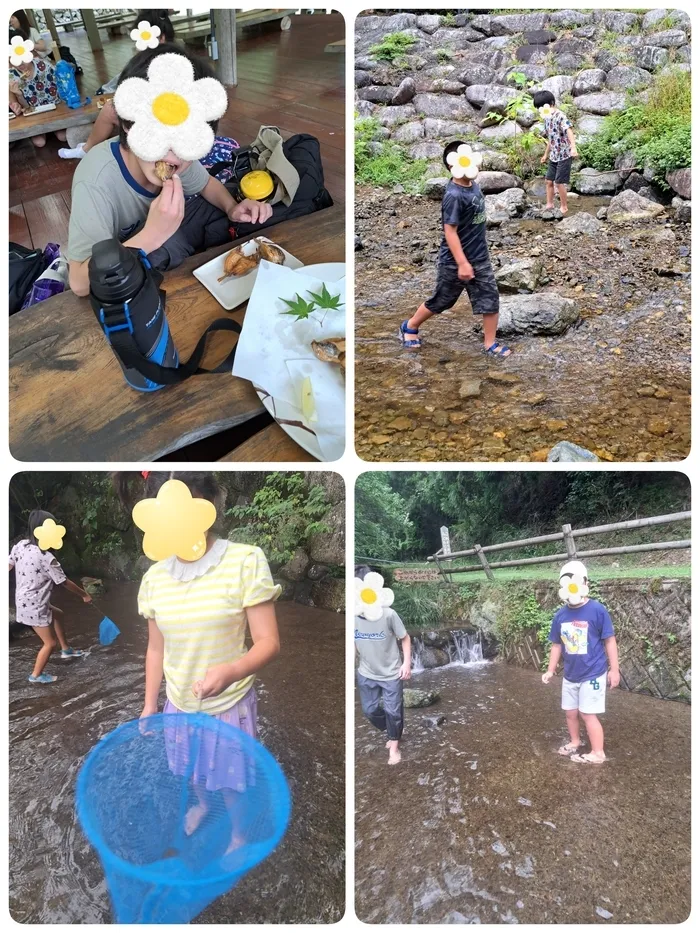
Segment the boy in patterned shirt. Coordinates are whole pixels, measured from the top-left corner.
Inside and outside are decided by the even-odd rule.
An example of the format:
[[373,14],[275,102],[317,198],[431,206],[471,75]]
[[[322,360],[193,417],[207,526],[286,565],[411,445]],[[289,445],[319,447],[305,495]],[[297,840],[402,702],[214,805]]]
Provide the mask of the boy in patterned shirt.
[[561,212],[564,216],[568,213],[567,194],[567,186],[570,181],[572,160],[578,157],[576,142],[570,121],[564,112],[556,108],[554,95],[548,91],[541,91],[533,94],[534,105],[544,118],[544,126],[547,139],[546,150],[541,160],[542,164],[548,163],[546,175],[546,186],[547,198],[545,210],[554,209],[555,184],[559,195]]

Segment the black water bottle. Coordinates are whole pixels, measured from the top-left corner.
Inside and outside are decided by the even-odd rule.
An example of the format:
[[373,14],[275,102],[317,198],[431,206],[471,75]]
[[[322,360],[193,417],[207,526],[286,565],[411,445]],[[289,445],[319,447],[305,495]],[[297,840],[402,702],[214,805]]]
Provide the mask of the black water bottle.
[[[153,379],[154,364],[167,368],[177,368],[179,364],[178,355],[170,333],[165,311],[165,292],[159,288],[163,276],[152,268],[144,251],[123,246],[116,238],[95,243],[88,267],[91,303],[96,316],[122,368],[127,384],[139,391],[154,391],[163,387],[163,383]],[[142,370],[150,373],[150,378]]]

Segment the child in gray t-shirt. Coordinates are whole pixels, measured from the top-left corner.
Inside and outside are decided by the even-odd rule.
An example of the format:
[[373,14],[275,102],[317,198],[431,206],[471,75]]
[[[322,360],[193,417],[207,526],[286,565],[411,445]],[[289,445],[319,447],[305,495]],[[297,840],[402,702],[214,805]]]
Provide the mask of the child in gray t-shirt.
[[[372,621],[360,615],[355,616],[354,638],[359,661],[357,677],[359,694],[364,715],[379,730],[386,731],[388,739],[386,746],[389,750],[389,765],[396,765],[402,760],[399,745],[403,729],[404,710],[403,703],[403,682],[411,677],[411,645],[410,638],[399,615],[392,608],[384,608],[380,620]],[[367,574],[368,568],[358,568],[355,576],[360,579]],[[400,652],[397,639],[402,642],[403,660]]]
[[[128,145],[131,124],[119,118],[119,138],[96,145],[81,161],[73,178],[68,249],[70,287],[79,296],[89,295],[88,265],[94,244],[106,239],[117,238],[126,245],[149,254],[158,249],[180,229],[184,216],[186,195],[199,194],[235,223],[264,223],[273,213],[268,204],[247,200],[237,203],[225,187],[198,162],[182,160],[172,149],[160,160],[170,166],[172,177],[163,182],[156,170],[157,163],[139,159]],[[195,82],[203,78],[214,80],[211,70],[201,58],[191,56],[176,45],[167,43],[134,55],[120,76],[120,84],[131,78],[147,79],[149,65],[157,56],[165,54],[183,56],[193,68]]]

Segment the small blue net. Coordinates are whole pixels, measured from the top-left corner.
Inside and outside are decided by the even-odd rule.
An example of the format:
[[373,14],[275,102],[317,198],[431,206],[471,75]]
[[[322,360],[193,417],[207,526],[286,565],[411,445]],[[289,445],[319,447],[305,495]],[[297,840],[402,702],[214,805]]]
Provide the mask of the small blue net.
[[275,759],[260,743],[237,729],[204,713],[154,716],[124,724],[106,736],[88,755],[78,775],[76,798],[78,816],[85,834],[98,853],[105,871],[116,923],[188,923],[214,900],[232,888],[243,875],[269,855],[284,835],[290,815],[290,797],[286,779]]

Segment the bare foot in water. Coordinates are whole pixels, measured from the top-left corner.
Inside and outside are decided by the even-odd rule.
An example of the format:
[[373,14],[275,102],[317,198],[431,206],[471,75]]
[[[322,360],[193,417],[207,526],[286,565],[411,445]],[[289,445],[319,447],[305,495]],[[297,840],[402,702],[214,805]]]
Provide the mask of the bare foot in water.
[[208,809],[203,803],[199,803],[190,808],[185,817],[185,832],[187,836],[191,836],[199,827],[207,814]]
[[245,843],[244,838],[239,835],[234,833],[231,838],[230,843],[224,855],[225,856],[229,855],[236,850],[242,847]]
[[401,760],[401,753],[399,749],[399,744],[398,740],[390,740],[387,744],[389,751],[388,765],[397,765]]

